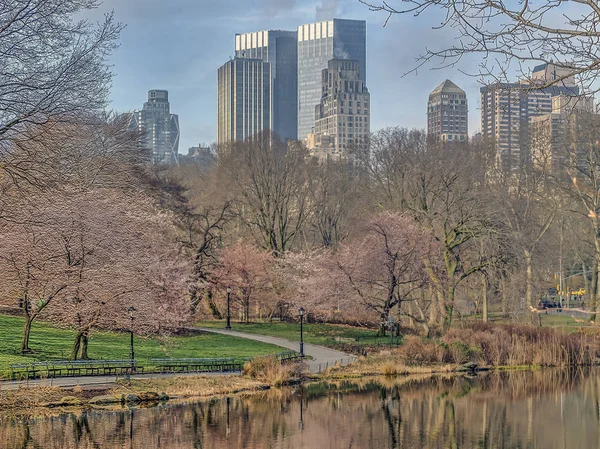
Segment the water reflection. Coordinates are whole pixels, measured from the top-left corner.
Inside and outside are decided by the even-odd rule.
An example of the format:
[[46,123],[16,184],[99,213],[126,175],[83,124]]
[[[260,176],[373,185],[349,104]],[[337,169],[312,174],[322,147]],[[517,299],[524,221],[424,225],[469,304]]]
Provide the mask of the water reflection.
[[287,448],[528,448],[561,449],[600,447],[600,372],[547,370],[542,372],[495,373],[470,379],[465,377],[409,378],[360,382],[320,383],[297,389],[276,390],[248,398],[234,397],[189,404],[166,405],[149,409],[93,410],[51,417],[26,420],[0,419],[0,447],[17,448],[102,448],[185,449],[237,448],[242,449]]

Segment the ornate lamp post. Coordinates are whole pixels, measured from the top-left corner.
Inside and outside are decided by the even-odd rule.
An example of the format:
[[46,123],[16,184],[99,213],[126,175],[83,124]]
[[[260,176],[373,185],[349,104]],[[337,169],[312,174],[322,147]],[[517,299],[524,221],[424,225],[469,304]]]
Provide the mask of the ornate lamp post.
[[300,357],[304,358],[304,354],[303,333],[303,318],[305,311],[302,307],[301,307],[298,312],[299,312],[300,320]]
[[231,288],[229,287],[228,286],[226,290],[227,296],[227,308],[226,327],[224,328],[228,329],[231,329],[230,318],[230,302]]

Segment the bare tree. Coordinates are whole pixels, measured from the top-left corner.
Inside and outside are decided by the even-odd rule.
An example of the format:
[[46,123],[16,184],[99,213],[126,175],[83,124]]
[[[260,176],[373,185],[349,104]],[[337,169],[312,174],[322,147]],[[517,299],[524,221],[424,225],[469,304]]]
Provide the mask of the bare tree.
[[282,254],[289,250],[300,235],[310,213],[310,206],[307,193],[306,150],[300,145],[288,147],[274,138],[264,135],[254,140],[232,144],[229,148],[219,148],[219,165],[224,174],[221,180],[228,187],[222,187],[232,190],[232,203],[235,207],[239,219],[255,237],[260,245],[276,254]]
[[[449,0],[416,0],[408,2],[359,0],[372,10],[387,13],[386,23],[397,14],[405,14],[418,17],[421,21],[432,18],[431,25],[434,30],[446,29],[446,36],[436,48],[425,49],[413,70],[418,69],[431,62],[436,67],[445,67],[457,65],[467,54],[481,54],[480,70],[476,74],[487,80],[507,81],[514,71],[522,78],[531,80],[530,69],[534,63],[554,63],[561,70],[557,76],[535,82],[536,87],[540,88],[555,84],[561,84],[569,77],[575,75],[584,91],[593,92],[598,88],[595,82],[600,69],[600,51],[597,43],[600,36],[597,26],[600,19],[600,9],[594,0],[579,0],[575,2],[544,0],[540,2],[522,2],[510,3],[493,0],[469,0],[465,1]],[[453,38],[448,39],[447,33],[453,33]]]
[[[82,14],[99,6],[99,0],[1,0],[0,5],[0,56],[2,63],[0,74],[0,156],[10,151],[10,142],[31,138],[32,127],[35,134],[45,131],[38,126],[54,121],[67,122],[84,118],[91,112],[101,111],[106,104],[111,80],[111,73],[107,61],[109,54],[115,47],[122,25],[115,22],[112,14],[106,15],[103,21],[97,24],[81,19]],[[28,135],[22,133],[29,131]]]

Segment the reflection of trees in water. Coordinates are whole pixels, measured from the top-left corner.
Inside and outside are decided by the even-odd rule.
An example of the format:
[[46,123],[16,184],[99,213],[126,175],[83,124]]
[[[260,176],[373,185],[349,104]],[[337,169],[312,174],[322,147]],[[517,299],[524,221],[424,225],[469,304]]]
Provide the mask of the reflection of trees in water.
[[510,447],[556,449],[583,447],[600,447],[600,378],[596,372],[545,371],[492,374],[472,379],[459,377],[447,378],[383,380],[379,385],[373,382],[343,385],[351,392],[331,390],[332,385],[320,384],[297,390],[277,390],[246,398],[217,399],[199,403],[170,405],[149,409],[86,412],[25,422],[0,421],[1,447],[54,449],[123,448],[156,449],[160,448],[185,449],[241,448],[254,449],[269,447],[293,448],[350,447],[456,449]]

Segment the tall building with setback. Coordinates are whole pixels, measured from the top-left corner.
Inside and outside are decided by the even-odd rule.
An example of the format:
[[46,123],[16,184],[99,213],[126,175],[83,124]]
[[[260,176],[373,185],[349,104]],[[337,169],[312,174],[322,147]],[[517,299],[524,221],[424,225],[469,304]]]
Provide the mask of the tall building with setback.
[[272,129],[271,100],[272,81],[271,74],[271,64],[260,59],[240,58],[236,57],[226,63],[218,69],[217,130],[217,144],[221,144],[252,139],[264,131]]
[[297,31],[268,30],[235,35],[235,57],[242,58],[259,59],[271,64],[271,70],[270,115],[271,119],[269,127],[281,140],[297,140],[297,117],[298,109],[297,96],[298,92],[297,75]]
[[150,90],[148,93],[148,101],[144,103],[142,110],[134,111],[131,115],[130,124],[130,128],[138,132],[143,146],[151,150],[154,163],[173,163],[177,161],[180,132],[178,116],[170,113],[170,105],[167,90]]
[[429,94],[427,111],[428,121],[428,135],[441,142],[468,142],[468,105],[466,93],[450,80],[446,80]]
[[321,72],[328,67],[328,62],[333,59],[346,59],[358,61],[359,71],[362,81],[366,84],[366,22],[361,20],[334,19],[332,20],[302,25],[298,27],[298,126],[297,139],[304,140],[310,133],[315,124],[315,107],[320,104],[322,92],[321,79]]
[[360,75],[360,64],[358,60],[334,59],[328,62],[328,68],[321,72],[322,94],[320,103],[315,108],[314,130],[308,137],[307,142],[309,151],[312,155],[324,160],[345,157],[347,148],[365,143],[370,131],[370,96],[363,80]]
[[530,159],[529,148],[530,139],[529,132],[530,118],[552,113],[552,97],[561,95],[572,96],[578,96],[579,90],[576,85],[568,80],[552,86],[536,88],[536,84],[551,80],[545,79],[546,73],[555,73],[553,69],[544,65],[536,67],[534,71],[532,84],[526,82],[514,83],[496,83],[480,88],[481,130],[483,140],[495,144],[497,164],[505,170],[513,170],[525,161]]

